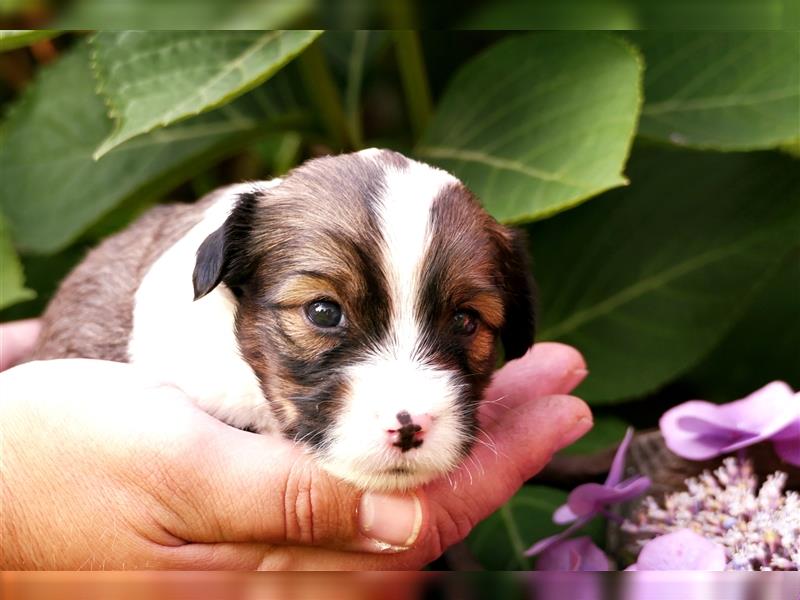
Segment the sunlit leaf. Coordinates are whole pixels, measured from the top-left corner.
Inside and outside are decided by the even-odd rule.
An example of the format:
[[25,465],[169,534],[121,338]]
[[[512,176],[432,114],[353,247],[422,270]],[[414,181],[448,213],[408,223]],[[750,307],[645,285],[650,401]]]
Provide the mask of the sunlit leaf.
[[106,102],[110,116],[115,122],[115,129],[100,145],[93,157],[99,158],[126,140],[223,105],[265,81],[310,44],[321,33],[316,31],[145,31],[101,32],[92,37],[92,64],[100,93]]
[[24,284],[24,277],[20,263],[9,235],[9,231],[4,219],[0,215],[0,310],[19,302],[33,298],[36,294],[31,290],[26,288]]
[[51,38],[60,34],[61,32],[57,30],[0,30],[0,52],[26,46],[38,41]]
[[94,91],[95,83],[90,69],[88,45],[81,43],[55,63],[43,69],[9,113],[0,132],[0,206],[6,215],[18,246],[24,250],[45,253],[63,248],[111,209],[121,204],[151,199],[207,167],[214,160],[248,144],[255,138],[282,126],[296,125],[303,115],[291,81],[279,75],[266,84],[217,110],[141,136],[116,149],[95,162],[92,154],[111,129],[102,100]]
[[611,30],[772,30],[797,28],[798,23],[797,0],[672,0],[668,2],[661,0],[560,0],[556,3],[528,0],[494,0],[490,2],[478,3],[475,10],[462,23],[466,29],[549,29],[584,30],[588,29]]
[[634,48],[614,35],[587,33],[534,33],[505,39],[465,65],[450,83],[415,154],[456,174],[477,194],[494,217],[507,222],[519,222],[545,217],[580,203],[602,191],[626,184],[623,172],[639,111],[641,62]]
[[640,133],[645,136],[684,146],[725,150],[746,150],[772,148],[800,141],[800,33],[787,31],[733,32],[660,32],[646,31],[629,34],[643,52],[647,67],[645,74],[645,104],[642,110]]
[[203,29],[236,30],[262,30],[292,27],[298,19],[306,17],[319,0],[132,0],[74,0],[63,7],[55,23],[63,29],[154,30]]

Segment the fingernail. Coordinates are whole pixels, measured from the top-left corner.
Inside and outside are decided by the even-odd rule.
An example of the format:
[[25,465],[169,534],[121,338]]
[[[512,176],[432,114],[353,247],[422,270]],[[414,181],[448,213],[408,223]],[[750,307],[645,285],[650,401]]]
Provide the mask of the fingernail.
[[574,369],[568,372],[565,378],[565,383],[569,392],[576,387],[585,379],[588,374],[588,370],[585,368],[577,368],[579,369]]
[[368,492],[362,496],[359,511],[359,524],[361,532],[368,537],[382,544],[387,544],[394,547],[407,548],[415,542],[419,534],[422,522],[422,507],[417,495],[405,496],[388,495]]
[[563,434],[557,449],[561,449],[572,444],[588,432],[593,427],[593,420],[588,417],[581,417],[574,425]]

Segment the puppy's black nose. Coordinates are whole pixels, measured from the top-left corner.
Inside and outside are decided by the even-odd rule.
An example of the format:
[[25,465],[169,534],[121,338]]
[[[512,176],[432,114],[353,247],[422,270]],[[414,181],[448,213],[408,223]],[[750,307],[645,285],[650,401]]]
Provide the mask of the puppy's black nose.
[[426,414],[412,416],[406,411],[402,411],[396,414],[396,417],[400,427],[388,430],[393,439],[393,446],[398,447],[404,453],[412,449],[420,447],[423,443],[425,435],[429,429],[432,421],[431,417]]

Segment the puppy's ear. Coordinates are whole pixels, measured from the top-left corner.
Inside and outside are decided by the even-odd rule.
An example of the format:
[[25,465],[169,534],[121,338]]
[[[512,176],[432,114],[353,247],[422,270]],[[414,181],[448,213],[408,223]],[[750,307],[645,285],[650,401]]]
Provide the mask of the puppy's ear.
[[236,288],[247,279],[252,271],[252,263],[249,250],[250,233],[258,199],[257,193],[251,192],[241,194],[230,214],[222,226],[208,236],[198,248],[193,276],[194,300],[200,299],[224,282],[232,288]]
[[531,268],[527,250],[527,237],[523,231],[504,229],[501,236],[499,256],[500,260],[499,271],[504,297],[505,321],[500,333],[506,360],[511,360],[523,356],[534,343],[536,324],[536,287],[531,272]]

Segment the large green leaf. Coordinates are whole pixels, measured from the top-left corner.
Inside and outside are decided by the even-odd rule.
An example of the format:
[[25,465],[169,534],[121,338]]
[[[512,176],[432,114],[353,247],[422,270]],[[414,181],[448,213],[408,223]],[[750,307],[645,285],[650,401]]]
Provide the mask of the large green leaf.
[[800,257],[800,246],[793,249],[780,266],[760,290],[744,316],[731,330],[707,358],[686,377],[699,397],[726,402],[743,397],[773,380],[784,380],[795,389],[800,389]]
[[157,30],[201,29],[238,30],[271,29],[291,27],[297,19],[304,17],[314,8],[317,0],[227,0],[223,1],[211,0],[74,0],[63,7],[56,20],[56,25],[64,29]]
[[206,168],[209,162],[247,144],[253,137],[287,123],[293,124],[300,116],[291,81],[281,75],[234,102],[214,111],[150,133],[128,142],[97,161],[91,155],[111,129],[102,100],[95,94],[87,44],[82,43],[52,66],[46,67],[8,115],[0,134],[0,207],[6,214],[18,245],[25,250],[43,253],[52,252],[64,247],[115,206],[153,197]]
[[637,30],[765,30],[797,27],[796,0],[674,0],[667,2],[663,0],[561,0],[554,2],[523,0],[495,0],[477,4],[477,10],[462,23],[466,28],[477,29],[628,29]]
[[5,221],[0,215],[0,309],[4,308],[34,297],[36,293],[24,287],[24,279],[21,266],[11,241]]
[[92,38],[92,67],[99,83],[98,91],[104,97],[115,126],[114,131],[100,144],[93,157],[98,158],[129,139],[223,105],[265,81],[310,44],[321,33],[316,31],[142,31],[100,32]]
[[640,134],[684,146],[726,150],[745,150],[777,147],[800,139],[800,33],[783,31],[751,32],[647,32],[632,33],[631,37],[640,47],[645,57],[645,104],[642,111]]
[[5,51],[29,45],[37,41],[50,38],[57,35],[61,32],[57,30],[0,30],[0,51]]
[[596,33],[534,33],[503,40],[467,64],[454,76],[416,152],[420,157],[452,171],[477,193],[487,208],[498,220],[517,222],[545,217],[577,204],[601,192],[627,183],[622,173],[637,120],[640,102],[640,60],[635,50],[617,36]]
[[793,159],[780,153],[720,154],[643,147],[636,150],[628,166],[632,184],[628,189],[616,190],[581,207],[532,226],[535,272],[540,284],[542,308],[541,339],[557,339],[574,345],[585,354],[591,374],[576,392],[594,403],[617,401],[650,392],[698,363],[741,315],[758,286],[797,240],[800,229],[800,170]]
[[566,501],[567,494],[562,491],[542,486],[524,486],[510,501],[489,517],[475,527],[467,539],[467,544],[472,552],[485,568],[492,570],[528,570],[532,568],[533,560],[525,557],[522,553],[535,542],[559,531],[564,528],[553,523],[552,516],[555,509]]

